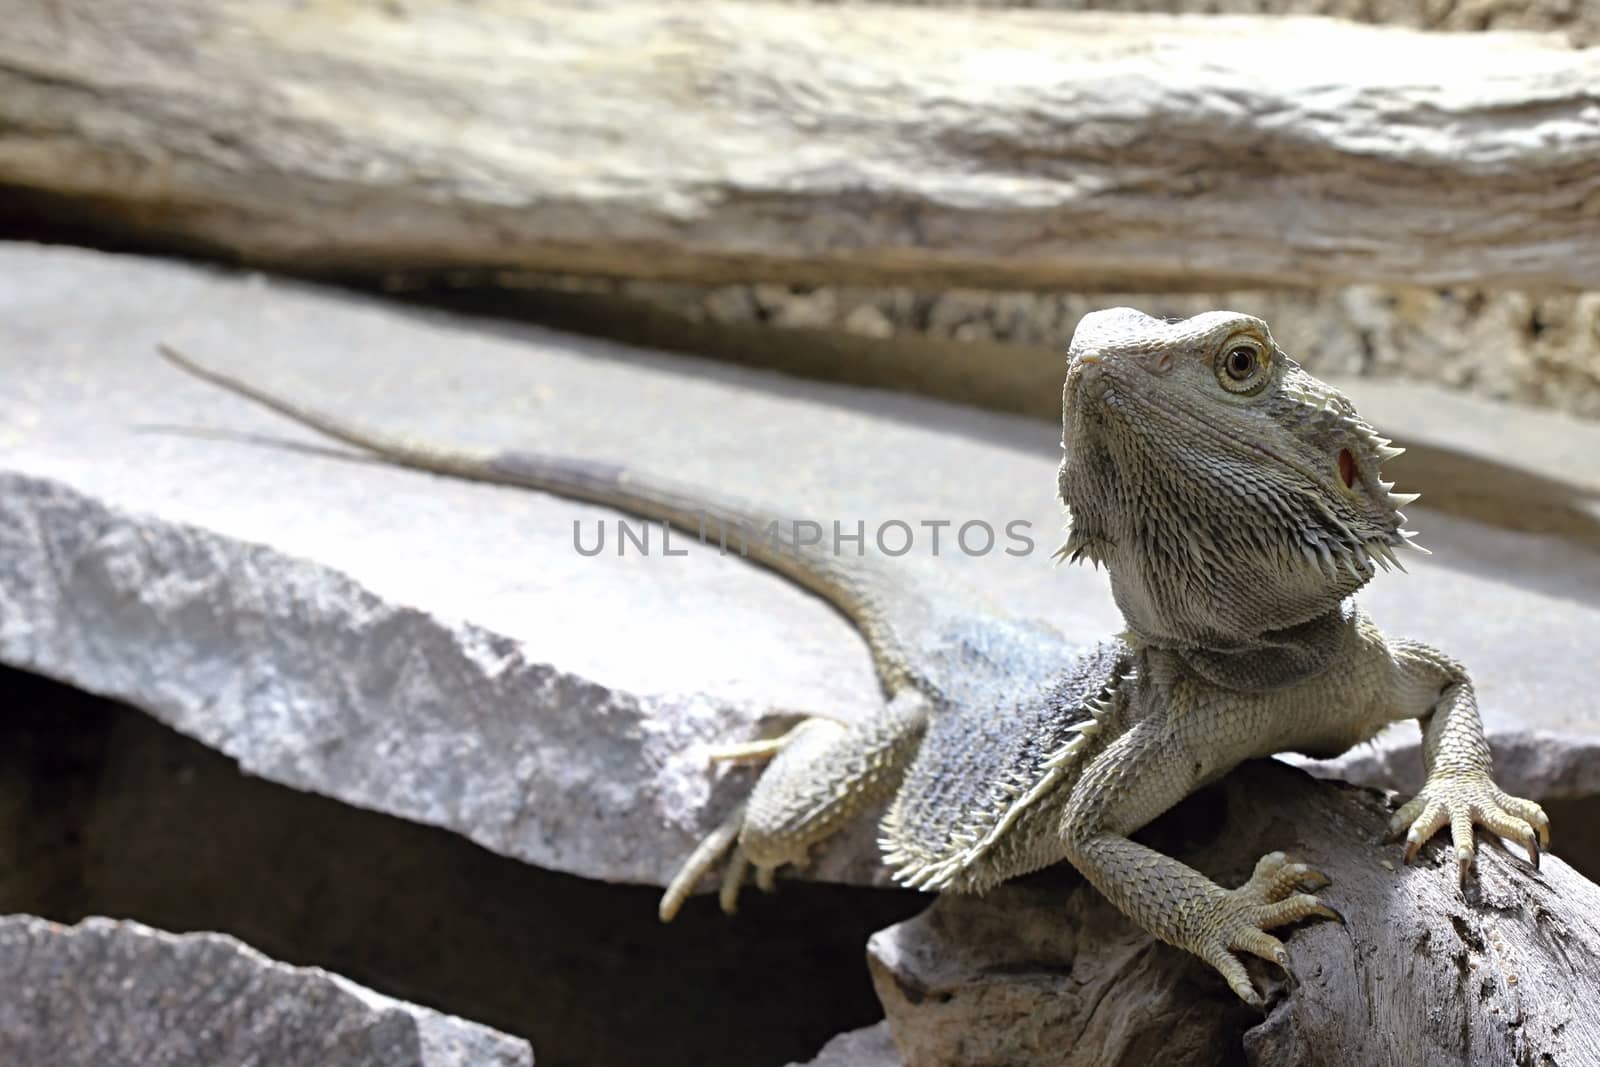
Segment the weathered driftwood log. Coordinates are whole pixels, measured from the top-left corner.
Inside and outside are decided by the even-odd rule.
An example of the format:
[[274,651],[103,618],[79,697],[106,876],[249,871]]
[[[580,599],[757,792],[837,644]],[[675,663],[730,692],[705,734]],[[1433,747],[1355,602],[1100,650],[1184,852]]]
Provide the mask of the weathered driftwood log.
[[1321,893],[1347,920],[1303,925],[1288,940],[1298,985],[1287,985],[1274,967],[1251,967],[1276,999],[1263,1022],[1204,964],[1138,931],[1087,885],[1058,869],[982,898],[944,896],[922,916],[874,935],[869,951],[876,985],[907,1067],[946,1064],[1202,1065],[1240,1060],[1262,1065],[1467,1064],[1589,1065],[1600,1061],[1600,888],[1548,855],[1540,872],[1488,842],[1480,847],[1477,872],[1462,892],[1448,847],[1432,843],[1415,867],[1403,866],[1400,846],[1377,844],[1390,810],[1378,792],[1312,779],[1280,763],[1249,764],[1152,827],[1153,842],[1228,885],[1244,881],[1260,854],[1280,848],[1328,873],[1333,883]]
[[1355,279],[1600,287],[1600,50],[1571,50],[1558,36],[1436,35],[1307,19],[1218,19],[707,2],[416,4],[388,0],[320,5],[258,0],[66,0],[14,6],[0,25],[0,197],[13,218],[45,216],[304,270],[495,264],[654,278],[1145,288],[1305,284]]

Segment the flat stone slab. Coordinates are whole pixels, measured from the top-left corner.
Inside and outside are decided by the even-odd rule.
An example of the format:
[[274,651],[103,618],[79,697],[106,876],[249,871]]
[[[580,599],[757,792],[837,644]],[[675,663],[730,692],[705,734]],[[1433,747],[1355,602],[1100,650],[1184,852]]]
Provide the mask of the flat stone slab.
[[93,917],[71,928],[30,916],[5,916],[0,923],[0,1061],[66,1067],[135,1064],[165,1067],[212,1067],[223,1064],[267,1064],[282,1067],[533,1067],[533,1053],[528,1043],[483,1026],[381,995],[328,972],[276,963],[233,938],[213,933],[174,935],[135,923]]
[[[910,522],[920,538],[901,562],[909,580],[950,589],[971,585],[1016,614],[1042,616],[1085,644],[1121,627],[1101,573],[1049,563],[1064,521],[1054,497],[1057,427],[903,395],[824,384],[517,326],[407,309],[339,292],[138,258],[11,243],[0,253],[0,660],[130,702],[274,781],[461,833],[495,851],[554,869],[614,880],[662,883],[739,790],[748,771],[708,772],[706,744],[755,734],[772,711],[861,715],[878,694],[863,643],[826,604],[713,547],[674,541],[687,555],[665,557],[656,528],[650,554],[616,554],[615,513],[546,495],[459,482],[354,460],[283,421],[183,376],[154,357],[157,341],[391,429],[451,442],[550,451],[626,463],[772,504],[783,513],[827,523]],[[1506,786],[1530,794],[1592,792],[1600,782],[1586,668],[1600,624],[1600,556],[1566,541],[1419,511],[1416,524],[1438,553],[1376,583],[1364,603],[1386,628],[1439,643],[1473,667]],[[1033,552],[971,556],[951,547],[951,530],[970,519],[1026,522]],[[870,828],[823,859],[821,877],[871,878]],[[1416,730],[1406,726],[1362,766],[1380,778],[1415,760]],[[608,551],[591,558],[574,550],[575,521],[588,544],[605,519]],[[951,521],[936,557],[921,522]]]

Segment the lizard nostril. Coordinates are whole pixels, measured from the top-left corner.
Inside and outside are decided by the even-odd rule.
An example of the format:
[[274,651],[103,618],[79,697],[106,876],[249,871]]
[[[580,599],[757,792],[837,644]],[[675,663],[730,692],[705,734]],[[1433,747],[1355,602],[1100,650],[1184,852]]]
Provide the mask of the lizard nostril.
[[1143,353],[1136,358],[1136,362],[1149,373],[1157,375],[1163,375],[1169,372],[1173,366],[1173,355],[1169,349],[1164,348],[1159,350]]

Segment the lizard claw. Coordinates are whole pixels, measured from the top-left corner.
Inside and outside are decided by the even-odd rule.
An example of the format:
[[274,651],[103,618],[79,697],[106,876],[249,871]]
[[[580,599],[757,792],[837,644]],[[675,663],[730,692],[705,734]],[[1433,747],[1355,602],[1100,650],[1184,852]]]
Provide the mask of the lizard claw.
[[1289,858],[1279,851],[1261,858],[1249,882],[1233,890],[1221,890],[1211,901],[1211,913],[1199,919],[1200,936],[1190,949],[1219,971],[1237,995],[1254,1007],[1265,1006],[1237,953],[1248,953],[1277,964],[1294,981],[1287,949],[1283,942],[1265,931],[1316,916],[1344,922],[1343,917],[1312,893],[1301,891],[1303,887],[1320,888],[1330,883],[1325,875]]
[[1461,884],[1465,886],[1475,855],[1474,826],[1481,826],[1500,837],[1518,842],[1526,850],[1530,864],[1537,870],[1542,853],[1549,840],[1549,819],[1537,803],[1510,795],[1499,789],[1484,771],[1436,777],[1425,783],[1423,790],[1397,810],[1389,822],[1389,840],[1405,836],[1405,863],[1412,863],[1423,844],[1449,825]]

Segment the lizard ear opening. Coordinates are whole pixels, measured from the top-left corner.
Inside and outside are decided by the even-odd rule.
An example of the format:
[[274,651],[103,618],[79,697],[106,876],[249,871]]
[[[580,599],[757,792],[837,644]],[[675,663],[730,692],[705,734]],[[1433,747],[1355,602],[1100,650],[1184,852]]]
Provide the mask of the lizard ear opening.
[[1339,478],[1346,489],[1353,489],[1356,473],[1356,460],[1348,448],[1339,450],[1338,459]]

